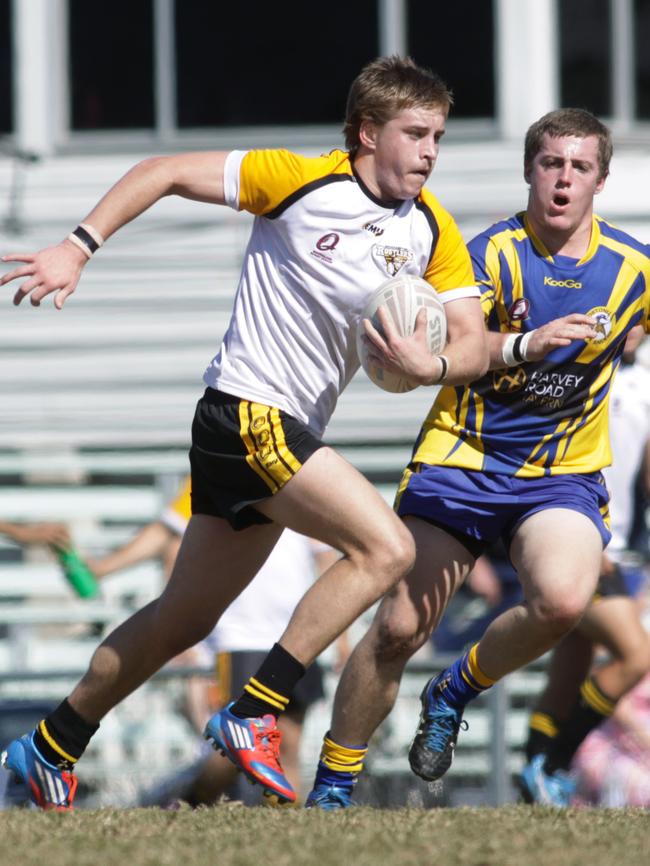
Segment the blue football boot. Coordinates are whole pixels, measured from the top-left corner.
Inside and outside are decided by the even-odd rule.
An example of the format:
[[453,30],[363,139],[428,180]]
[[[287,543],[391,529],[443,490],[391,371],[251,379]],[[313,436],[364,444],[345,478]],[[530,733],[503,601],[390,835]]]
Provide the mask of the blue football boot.
[[351,797],[352,790],[351,787],[345,787],[324,783],[320,783],[315,785],[309,794],[305,803],[305,808],[316,808],[328,811],[332,811],[347,808],[353,805]]
[[545,766],[546,756],[542,754],[538,754],[524,767],[518,779],[518,784],[525,802],[532,804],[539,804],[565,808],[571,805],[571,801],[575,791],[575,783],[567,773],[561,770],[549,772]]
[[451,707],[440,694],[439,684],[445,671],[428,681],[421,694],[422,707],[419,726],[409,751],[409,763],[414,773],[426,781],[436,781],[448,770],[451,765],[459,731],[462,725],[467,726],[462,720],[462,711]]

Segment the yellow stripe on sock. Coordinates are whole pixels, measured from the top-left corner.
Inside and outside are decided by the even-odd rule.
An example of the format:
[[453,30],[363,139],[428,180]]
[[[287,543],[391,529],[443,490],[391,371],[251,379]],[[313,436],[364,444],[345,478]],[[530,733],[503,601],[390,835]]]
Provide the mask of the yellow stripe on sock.
[[289,703],[290,699],[283,695],[272,690],[262,682],[258,681],[255,677],[250,677],[249,684],[266,694],[272,699],[284,704],[285,708]]
[[254,688],[249,683],[244,686],[244,691],[272,706],[281,712],[286,709],[286,704],[274,700],[264,693]]
[[324,737],[320,760],[330,769],[337,772],[345,772],[355,775],[361,772],[363,768],[363,760],[367,753],[367,747],[359,748],[351,748],[340,745],[327,736]]
[[475,691],[478,692],[482,691],[483,689],[470,679],[468,675],[461,668],[461,675],[466,684]]
[[530,717],[529,726],[530,729],[541,733],[550,738],[558,737],[559,729],[552,717],[546,714],[538,712],[534,712]]
[[616,706],[616,702],[609,699],[600,691],[594,681],[590,677],[581,684],[580,692],[587,705],[603,716],[607,717],[611,716]]
[[48,744],[59,754],[66,760],[71,763],[76,763],[78,759],[72,756],[60,747],[51,736],[45,724],[45,720],[41,720],[38,727],[40,732]]
[[484,689],[493,685],[497,680],[491,678],[484,674],[479,665],[477,659],[478,642],[469,651],[467,664],[470,674],[477,683]]

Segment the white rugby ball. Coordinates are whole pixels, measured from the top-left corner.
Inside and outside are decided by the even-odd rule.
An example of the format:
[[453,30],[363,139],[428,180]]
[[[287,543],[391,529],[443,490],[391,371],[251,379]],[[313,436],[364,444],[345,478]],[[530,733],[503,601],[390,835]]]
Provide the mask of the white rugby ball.
[[374,327],[381,333],[382,329],[376,312],[380,306],[384,307],[393,325],[401,336],[411,336],[414,330],[416,317],[422,306],[427,310],[427,338],[430,351],[434,355],[441,352],[446,342],[446,318],[443,305],[433,287],[421,277],[408,274],[394,276],[385,282],[373,293],[362,312],[357,331],[357,349],[361,365],[368,376],[381,389],[395,393],[401,393],[413,390],[418,385],[405,378],[382,369],[369,361],[367,345],[363,338],[365,333],[362,322],[364,318],[370,319]]

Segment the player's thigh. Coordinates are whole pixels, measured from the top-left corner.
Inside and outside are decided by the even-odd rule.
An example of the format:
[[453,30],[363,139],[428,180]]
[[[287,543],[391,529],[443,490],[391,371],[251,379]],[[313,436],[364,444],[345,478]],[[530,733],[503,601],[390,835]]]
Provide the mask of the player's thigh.
[[416,549],[416,559],[412,570],[382,601],[376,617],[376,627],[383,640],[407,639],[416,636],[421,638],[428,637],[438,624],[450,600],[472,569],[475,557],[462,543],[439,527],[413,516],[407,516],[402,520],[413,537]]
[[264,564],[281,534],[282,528],[273,524],[255,525],[237,532],[222,518],[199,514],[193,516],[189,522],[169,580],[158,604],[160,617],[167,617],[180,624],[188,620],[195,624],[200,619],[213,624],[226,607],[240,594]]
[[396,556],[410,557],[412,549],[411,538],[401,522],[376,489],[361,473],[331,448],[323,447],[311,455],[295,476],[270,498],[256,504],[256,508],[268,518],[303,534],[316,538],[347,554],[353,554],[359,550],[371,553],[378,548],[394,550]]
[[595,643],[601,644],[619,657],[636,652],[639,647],[646,646],[648,642],[648,634],[642,623],[637,603],[631,598],[624,596],[612,596],[596,600],[590,604],[578,626],[578,631]]
[[510,549],[510,556],[519,575],[527,602],[545,601],[577,609],[586,606],[594,592],[599,575],[602,552],[602,542],[600,532],[590,518],[580,512],[565,508],[550,508],[532,514],[515,530]]

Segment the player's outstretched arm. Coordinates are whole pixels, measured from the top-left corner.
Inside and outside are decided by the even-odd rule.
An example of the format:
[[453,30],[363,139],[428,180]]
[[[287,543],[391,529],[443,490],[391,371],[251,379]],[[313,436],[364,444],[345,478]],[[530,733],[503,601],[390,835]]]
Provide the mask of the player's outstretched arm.
[[[90,227],[93,233],[104,240],[165,196],[176,195],[198,201],[220,204],[224,203],[223,171],[227,152],[199,152],[166,157],[152,157],[137,164],[109,190],[83,221],[82,225]],[[82,247],[66,239],[57,244],[34,253],[12,253],[2,256],[2,261],[23,263],[0,278],[0,287],[16,280],[24,279],[14,295],[14,303],[18,304],[29,295],[32,305],[38,306],[43,298],[54,291],[54,305],[60,309],[69,295],[74,292],[89,256]]]
[[499,369],[505,366],[513,366],[524,361],[534,361],[541,360],[555,348],[567,346],[577,340],[586,341],[596,336],[594,319],[586,315],[575,313],[554,320],[523,335],[519,335],[489,332],[488,336],[490,351],[490,369]]

